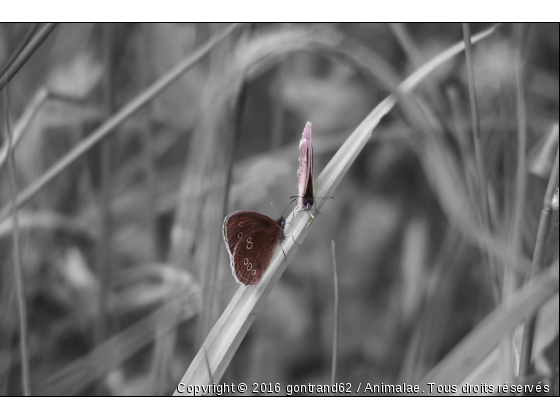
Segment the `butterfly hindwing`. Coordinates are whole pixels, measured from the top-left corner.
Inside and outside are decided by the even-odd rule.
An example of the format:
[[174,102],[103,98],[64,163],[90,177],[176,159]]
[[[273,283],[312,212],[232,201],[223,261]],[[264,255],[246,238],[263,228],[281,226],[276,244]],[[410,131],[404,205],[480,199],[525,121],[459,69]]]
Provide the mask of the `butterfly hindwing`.
[[223,235],[230,258],[233,275],[237,281],[246,285],[255,284],[259,282],[269,264],[277,244],[283,240],[284,219],[282,218],[276,221],[260,213],[250,210],[241,210],[230,214],[224,219],[223,228]]
[[256,284],[260,281],[270,262],[277,244],[284,238],[280,229],[271,230],[266,228],[261,228],[248,233],[243,236],[237,244],[234,251],[233,267],[236,280],[246,285]]

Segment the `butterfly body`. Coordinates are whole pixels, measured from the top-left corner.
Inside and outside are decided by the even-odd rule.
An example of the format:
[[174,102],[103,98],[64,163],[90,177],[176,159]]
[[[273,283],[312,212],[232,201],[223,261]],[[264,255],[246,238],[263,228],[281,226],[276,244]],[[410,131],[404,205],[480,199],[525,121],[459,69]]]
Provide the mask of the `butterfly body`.
[[[298,198],[299,208],[302,210],[310,211],[314,203],[314,191],[315,193],[314,186],[313,177],[309,176],[304,195]],[[311,165],[312,167],[312,162]]]
[[272,258],[277,245],[285,239],[284,231],[285,221],[282,216],[276,221],[261,213],[250,210],[239,210],[228,215],[224,220],[222,231],[225,243],[230,257],[232,272],[237,282],[247,285],[257,284],[261,279]]

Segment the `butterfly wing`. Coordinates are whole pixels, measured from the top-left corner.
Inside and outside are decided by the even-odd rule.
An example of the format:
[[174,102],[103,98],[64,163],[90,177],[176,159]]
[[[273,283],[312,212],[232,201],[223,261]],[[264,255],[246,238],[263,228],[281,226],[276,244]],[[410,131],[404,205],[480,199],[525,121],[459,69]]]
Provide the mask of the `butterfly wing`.
[[237,243],[233,252],[232,265],[232,271],[237,281],[246,285],[252,285],[256,284],[260,281],[270,262],[275,250],[276,246],[284,239],[282,227],[275,222],[276,225],[274,229],[266,227],[249,232],[243,235]]
[[302,209],[309,209],[313,203],[314,190],[313,175],[313,152],[311,138],[311,124],[309,121],[305,126],[299,146],[300,155],[299,160],[299,165],[297,173],[298,179],[298,207]]
[[314,201],[315,187],[314,189],[313,166],[313,150],[311,138],[311,123],[309,123],[309,134],[308,157],[309,161],[308,170],[308,183],[304,197],[304,199],[309,206],[309,209],[313,205]]
[[[261,278],[269,263],[277,244],[284,239],[283,232],[283,219],[275,221],[267,216],[252,210],[241,210],[229,214],[224,220],[222,231],[225,243],[230,257],[232,272],[237,281],[244,284],[256,284]],[[246,258],[251,258],[251,268],[247,274],[245,271],[249,263],[244,264]],[[247,248],[249,238],[252,245]],[[241,243],[245,243],[240,247],[236,246]],[[237,253],[245,255],[241,258]],[[240,263],[235,262],[240,259]]]
[[222,230],[223,235],[226,246],[231,257],[237,243],[244,234],[260,228],[273,227],[277,225],[277,222],[265,215],[252,210],[239,210],[228,215],[224,220]]

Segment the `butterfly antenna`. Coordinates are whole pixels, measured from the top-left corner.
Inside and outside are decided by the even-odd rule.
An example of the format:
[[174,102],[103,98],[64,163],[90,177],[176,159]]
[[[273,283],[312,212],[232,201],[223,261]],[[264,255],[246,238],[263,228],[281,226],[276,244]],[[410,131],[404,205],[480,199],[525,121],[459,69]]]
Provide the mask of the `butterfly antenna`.
[[[330,198],[334,199],[337,197],[331,196],[315,196],[312,198],[316,199],[314,198]],[[300,196],[291,196],[290,198],[292,199],[297,198],[304,198]]]
[[272,206],[273,210],[277,217],[278,217],[278,215],[277,211],[276,211],[274,206],[272,202],[270,202],[271,206]]
[[290,197],[291,199],[290,203],[288,205],[284,211],[283,210],[282,217],[283,215],[286,211],[292,204],[293,202],[297,200],[297,198],[300,198],[296,196],[292,197]]

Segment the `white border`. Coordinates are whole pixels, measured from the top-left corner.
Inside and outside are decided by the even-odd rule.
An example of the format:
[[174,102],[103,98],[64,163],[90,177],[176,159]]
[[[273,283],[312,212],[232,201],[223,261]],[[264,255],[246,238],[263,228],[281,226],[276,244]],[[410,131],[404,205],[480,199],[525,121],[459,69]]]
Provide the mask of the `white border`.
[[24,2],[5,1],[2,5],[2,17],[12,22],[61,21],[107,21],[111,22],[128,21],[171,21],[182,20],[202,22],[256,22],[273,20],[279,22],[322,22],[351,22],[366,19],[373,21],[400,21],[405,22],[430,21],[471,21],[501,22],[516,21],[545,21],[554,17],[557,3],[550,0],[536,0],[523,7],[510,1],[490,1],[475,0],[463,3],[452,3],[442,0],[414,1],[410,0],[394,2],[388,1],[362,1],[352,0],[341,3],[327,3],[314,0],[303,1],[285,0],[281,2],[267,2],[253,0],[200,2],[160,0],[156,2],[150,1],[114,1],[100,0],[93,2],[80,2],[65,0],[43,1],[29,0]]

